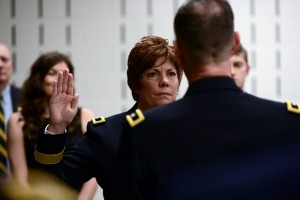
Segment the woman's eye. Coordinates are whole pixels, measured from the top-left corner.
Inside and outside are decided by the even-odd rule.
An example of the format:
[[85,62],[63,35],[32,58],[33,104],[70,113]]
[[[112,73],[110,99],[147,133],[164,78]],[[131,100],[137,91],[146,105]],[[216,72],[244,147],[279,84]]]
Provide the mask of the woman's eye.
[[52,70],[51,70],[46,74],[49,76],[53,77],[57,77],[58,75],[58,71]]
[[170,72],[169,75],[173,77],[178,75],[177,74],[176,72],[175,72]]
[[57,74],[54,72],[49,71],[48,74],[48,75],[53,76]]
[[148,73],[148,77],[157,77],[158,76],[157,73],[153,72],[149,72],[151,73]]

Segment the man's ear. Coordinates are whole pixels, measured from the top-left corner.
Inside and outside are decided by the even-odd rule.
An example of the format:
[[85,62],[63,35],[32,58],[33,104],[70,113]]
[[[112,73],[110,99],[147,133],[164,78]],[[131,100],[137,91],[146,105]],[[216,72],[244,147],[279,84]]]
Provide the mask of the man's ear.
[[250,70],[250,65],[247,64],[247,76],[249,74]]
[[238,32],[234,32],[234,36],[232,48],[231,52],[232,56],[240,44],[240,36]]

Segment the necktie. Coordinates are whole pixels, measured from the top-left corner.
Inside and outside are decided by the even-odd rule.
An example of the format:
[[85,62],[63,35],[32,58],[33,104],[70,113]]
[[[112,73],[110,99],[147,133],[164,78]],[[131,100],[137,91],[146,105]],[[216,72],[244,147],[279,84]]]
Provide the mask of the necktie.
[[7,173],[7,155],[6,142],[5,125],[5,119],[3,110],[2,105],[2,94],[0,97],[0,177],[2,177],[6,175]]

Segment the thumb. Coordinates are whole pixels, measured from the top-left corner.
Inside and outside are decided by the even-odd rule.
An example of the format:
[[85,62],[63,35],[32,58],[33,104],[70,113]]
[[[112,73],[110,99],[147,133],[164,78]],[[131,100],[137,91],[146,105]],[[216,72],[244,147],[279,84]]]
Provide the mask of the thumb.
[[74,95],[71,102],[71,108],[73,109],[77,109],[77,106],[79,98],[79,94],[78,93]]

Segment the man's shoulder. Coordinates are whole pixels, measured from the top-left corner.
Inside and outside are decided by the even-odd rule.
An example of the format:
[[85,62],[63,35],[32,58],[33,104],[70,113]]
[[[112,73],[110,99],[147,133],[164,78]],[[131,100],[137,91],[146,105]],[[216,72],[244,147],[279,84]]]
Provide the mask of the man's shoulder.
[[18,95],[21,93],[21,88],[13,84],[10,85],[10,90],[11,94]]
[[262,112],[264,111],[276,114],[280,114],[280,113],[284,115],[286,114],[290,116],[300,117],[300,102],[292,101],[288,100],[284,101],[278,101],[262,98],[247,94],[250,98],[255,99],[255,104],[252,104],[253,107]]
[[14,84],[11,84],[10,86],[12,91],[13,90],[20,91],[22,89],[20,87]]

